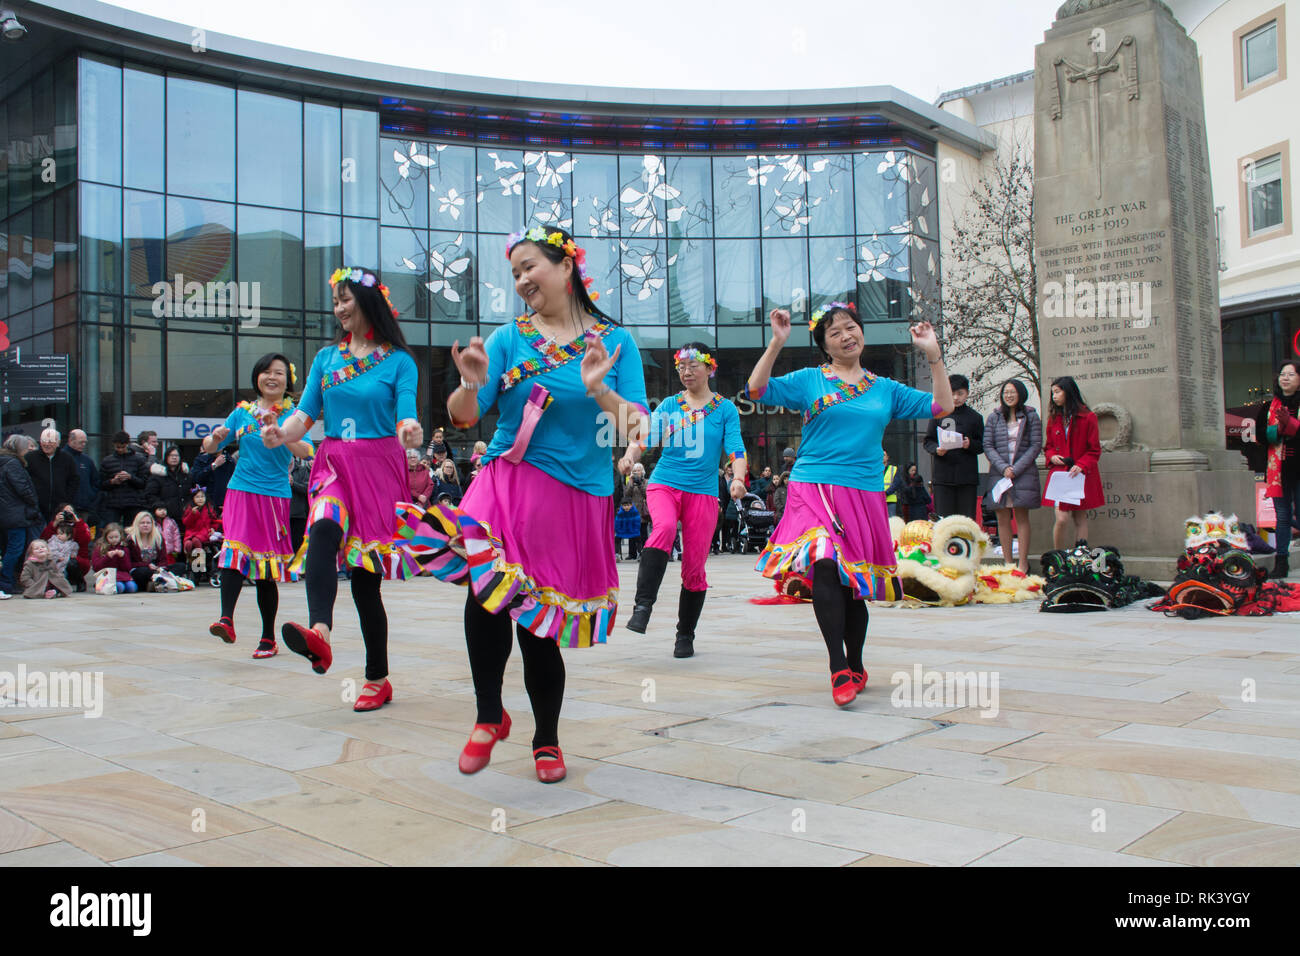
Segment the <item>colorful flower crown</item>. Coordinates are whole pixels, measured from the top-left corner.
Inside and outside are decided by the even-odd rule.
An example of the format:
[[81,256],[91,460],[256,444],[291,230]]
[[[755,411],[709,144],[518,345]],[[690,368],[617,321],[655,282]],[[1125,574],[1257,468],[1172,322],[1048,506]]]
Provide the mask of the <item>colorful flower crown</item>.
[[599,299],[599,293],[590,291],[594,280],[586,276],[585,267],[586,252],[572,238],[566,239],[561,231],[548,231],[541,227],[535,226],[526,230],[511,234],[507,239],[506,258],[509,259],[514,247],[525,240],[540,244],[548,244],[561,249],[566,256],[573,259],[576,269],[584,287],[588,289],[589,296],[593,302]]
[[686,361],[697,361],[709,367],[711,376],[717,369],[717,361],[709,353],[700,351],[693,348],[683,348],[676,352],[674,356],[675,363]]
[[834,301],[813,312],[809,324],[809,329],[811,333],[828,313],[840,309],[846,310],[856,317],[856,308],[853,304],[844,302]]
[[348,281],[369,288],[378,288],[389,307],[394,317],[400,315],[391,302],[388,287],[381,283],[373,273],[358,267],[342,267],[334,271],[330,277],[329,282],[330,287],[334,288],[339,281]]

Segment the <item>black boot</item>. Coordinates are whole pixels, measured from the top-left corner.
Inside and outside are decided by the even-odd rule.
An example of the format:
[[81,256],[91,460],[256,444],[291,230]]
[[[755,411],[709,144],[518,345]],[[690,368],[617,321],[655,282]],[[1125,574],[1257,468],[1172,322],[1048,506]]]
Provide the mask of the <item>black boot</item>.
[[1287,577],[1289,573],[1289,552],[1283,549],[1287,542],[1283,542],[1279,547],[1276,553],[1273,569],[1268,576],[1271,579],[1283,579]]
[[647,628],[653,605],[657,597],[669,558],[668,553],[661,549],[647,547],[642,550],[637,579],[637,585],[633,612],[626,625],[629,630],[644,634]]
[[680,591],[679,606],[679,615],[674,652],[674,658],[685,658],[693,655],[693,642],[695,635],[695,629],[706,597],[707,591],[691,591],[684,588]]

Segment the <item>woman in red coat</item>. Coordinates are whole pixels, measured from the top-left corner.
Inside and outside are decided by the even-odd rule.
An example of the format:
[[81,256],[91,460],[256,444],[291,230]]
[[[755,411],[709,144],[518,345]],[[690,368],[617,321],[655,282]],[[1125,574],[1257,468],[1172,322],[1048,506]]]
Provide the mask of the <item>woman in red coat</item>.
[[1052,381],[1050,408],[1043,451],[1048,465],[1048,485],[1054,472],[1067,471],[1071,476],[1083,473],[1085,480],[1083,500],[1077,505],[1053,502],[1044,495],[1043,506],[1055,506],[1055,522],[1053,530],[1054,548],[1061,549],[1067,547],[1067,535],[1072,518],[1074,529],[1073,541],[1087,540],[1087,511],[1103,506],[1105,500],[1098,467],[1101,452],[1097,419],[1084,402],[1073,377],[1063,376]]

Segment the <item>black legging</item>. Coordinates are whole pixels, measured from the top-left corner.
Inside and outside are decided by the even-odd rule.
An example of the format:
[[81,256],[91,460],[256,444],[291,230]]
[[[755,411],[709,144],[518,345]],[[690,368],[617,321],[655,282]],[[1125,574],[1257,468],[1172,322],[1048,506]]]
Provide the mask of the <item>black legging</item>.
[[[275,621],[278,611],[278,589],[276,581],[272,579],[259,579],[254,582],[257,594],[257,601],[262,621],[262,642],[273,643],[275,639]],[[233,620],[235,609],[244,584],[244,577],[233,570],[227,569],[221,576],[221,617]]]
[[[333,609],[337,597],[338,575],[337,557],[343,538],[342,527],[336,522],[326,519],[315,522],[308,533],[308,547],[304,563],[304,576],[310,627],[321,622],[333,630]],[[388,623],[381,595],[382,575],[355,567],[351,571],[351,590],[366,651],[365,680],[377,681],[388,677],[387,643]]]
[[868,619],[868,612],[864,601],[856,598],[854,590],[841,584],[837,564],[833,559],[822,559],[813,564],[813,598],[814,612],[828,650],[831,674],[847,668],[856,672],[864,671],[863,656]]
[[[512,619],[507,610],[494,615],[485,610],[471,592],[467,597],[464,619],[468,652],[477,701],[477,723],[497,724],[502,720],[502,682],[512,643],[511,628]],[[519,624],[516,629],[523,662],[525,686],[532,706],[536,728],[532,744],[534,750],[544,746],[558,746],[558,724],[565,683],[565,668],[558,644],[553,638],[536,636]]]

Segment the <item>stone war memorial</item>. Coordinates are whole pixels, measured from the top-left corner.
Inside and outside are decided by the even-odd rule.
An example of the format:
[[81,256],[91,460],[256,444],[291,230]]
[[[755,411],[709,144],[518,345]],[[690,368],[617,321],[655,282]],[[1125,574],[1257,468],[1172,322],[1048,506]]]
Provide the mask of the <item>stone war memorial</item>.
[[[1183,550],[1183,518],[1215,509],[1253,523],[1253,477],[1239,452],[1225,450],[1217,259],[1201,82],[1196,46],[1161,0],[1068,0],[1035,52],[1035,146],[1034,221],[1044,407],[1050,401],[1046,385],[1057,376],[1072,375],[1100,422],[1104,451],[1099,465],[1107,501],[1089,521],[1089,543],[1119,547],[1129,571],[1163,580],[1173,577],[1175,557]],[[1035,548],[1050,548],[1050,522],[1035,525]]]

